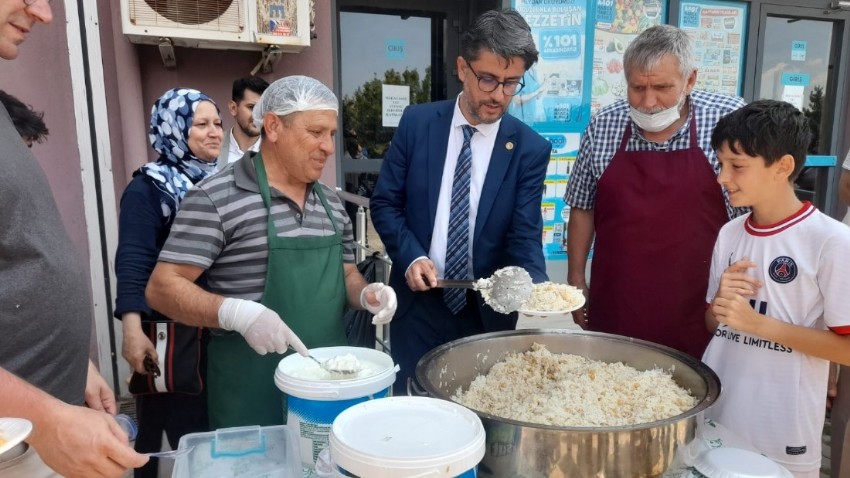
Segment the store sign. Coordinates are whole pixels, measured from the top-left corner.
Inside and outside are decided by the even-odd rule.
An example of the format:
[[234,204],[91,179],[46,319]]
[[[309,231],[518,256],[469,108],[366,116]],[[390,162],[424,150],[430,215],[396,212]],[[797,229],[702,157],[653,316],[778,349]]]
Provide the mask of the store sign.
[[807,41],[792,41],[791,50],[791,61],[805,61],[806,57],[807,45]]
[[385,39],[385,56],[387,59],[402,60],[406,57],[405,51],[406,45],[406,39]]
[[790,72],[786,72],[781,75],[782,89],[782,95],[781,99],[793,105],[802,111],[805,99],[804,95],[806,86],[808,86],[810,81],[810,75],[806,73]]
[[810,81],[810,75],[806,73],[786,72],[782,73],[781,80],[783,85],[809,86]]
[[400,121],[403,111],[410,103],[410,87],[408,86],[382,84],[382,127],[397,127]]

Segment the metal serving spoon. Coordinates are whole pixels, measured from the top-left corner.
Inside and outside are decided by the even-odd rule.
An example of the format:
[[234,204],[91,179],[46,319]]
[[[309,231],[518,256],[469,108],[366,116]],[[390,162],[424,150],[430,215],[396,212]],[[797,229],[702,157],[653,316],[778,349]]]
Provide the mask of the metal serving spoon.
[[533,290],[532,280],[528,272],[520,266],[509,266],[498,270],[490,278],[475,280],[438,280],[436,287],[441,288],[469,288],[480,292],[486,303],[499,313],[506,313],[513,312],[519,309],[529,297]]
[[[336,359],[342,356],[336,356],[324,361],[321,361],[308,353],[307,357],[317,363],[321,368],[330,373],[334,374],[349,375],[354,374],[362,370],[362,366],[358,368],[353,368],[349,369],[341,367]],[[298,353],[295,349],[288,345],[289,349],[297,353]]]

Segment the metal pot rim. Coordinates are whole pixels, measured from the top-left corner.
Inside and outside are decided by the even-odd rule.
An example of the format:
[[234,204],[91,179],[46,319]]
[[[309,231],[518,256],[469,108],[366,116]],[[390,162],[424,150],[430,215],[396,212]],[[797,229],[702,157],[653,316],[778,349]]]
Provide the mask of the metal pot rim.
[[429,363],[453,348],[473,342],[481,342],[494,338],[530,335],[560,335],[587,336],[617,342],[626,342],[660,352],[679,360],[700,374],[706,381],[706,395],[690,410],[662,420],[631,425],[599,427],[575,427],[557,426],[518,421],[494,415],[468,407],[481,417],[518,426],[545,430],[596,433],[601,432],[616,432],[649,429],[675,422],[695,415],[712,406],[719,397],[721,390],[719,377],[710,367],[689,355],[670,347],[639,339],[612,334],[588,331],[576,331],[561,329],[521,329],[480,334],[459,339],[435,348],[424,355],[417,364],[415,371],[415,379],[426,392],[434,397],[454,402],[451,397],[434,387],[425,378],[425,370]]

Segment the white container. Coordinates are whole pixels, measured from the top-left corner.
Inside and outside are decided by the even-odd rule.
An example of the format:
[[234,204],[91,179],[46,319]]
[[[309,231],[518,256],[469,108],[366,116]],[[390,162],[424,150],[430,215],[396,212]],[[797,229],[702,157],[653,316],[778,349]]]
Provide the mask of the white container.
[[485,432],[480,419],[475,413],[453,402],[425,397],[391,397],[358,404],[341,413],[333,423],[330,441],[331,457],[343,476],[367,478],[410,478],[414,477],[443,478],[458,477],[469,478],[477,476],[477,467],[485,452]]
[[257,426],[226,428],[211,432],[186,434],[179,440],[178,450],[190,448],[189,454],[176,458],[171,478],[301,478],[302,474],[297,445],[297,437],[284,425],[263,427]]
[[340,355],[351,354],[355,356],[361,361],[378,365],[379,372],[368,377],[339,380],[312,380],[292,376],[298,371],[314,364],[310,359],[294,354],[282,359],[277,368],[274,379],[278,388],[288,395],[287,425],[299,438],[301,462],[304,467],[313,469],[319,452],[328,446],[331,425],[339,413],[352,406],[365,401],[388,396],[398,369],[390,356],[377,350],[358,347],[342,346],[310,349],[311,355],[321,361]]
[[742,449],[722,447],[708,450],[698,457],[694,465],[697,471],[709,478],[793,478],[792,473],[784,467],[764,456],[754,452]]

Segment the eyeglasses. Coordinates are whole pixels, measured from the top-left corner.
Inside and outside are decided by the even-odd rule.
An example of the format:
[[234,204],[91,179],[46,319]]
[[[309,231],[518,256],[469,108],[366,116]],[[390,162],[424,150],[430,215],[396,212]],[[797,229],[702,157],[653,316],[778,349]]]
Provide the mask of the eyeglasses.
[[483,92],[489,93],[495,91],[500,84],[501,84],[503,93],[508,96],[512,96],[517,94],[523,89],[524,85],[523,80],[508,80],[501,82],[490,76],[479,76],[470,65],[468,61],[464,60],[470,70],[477,79],[479,89]]

